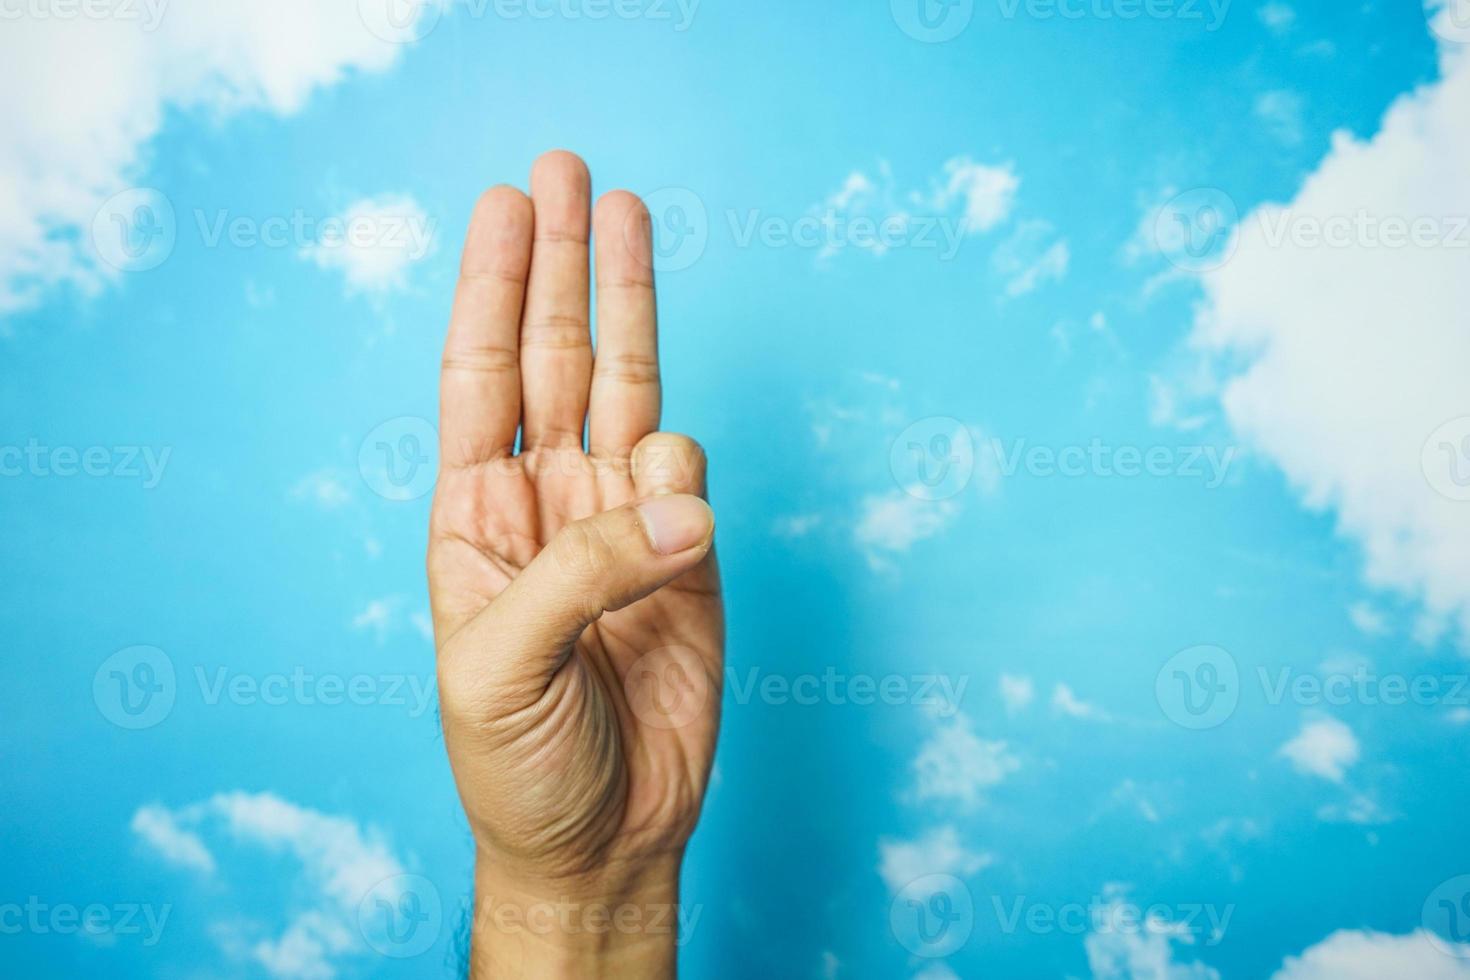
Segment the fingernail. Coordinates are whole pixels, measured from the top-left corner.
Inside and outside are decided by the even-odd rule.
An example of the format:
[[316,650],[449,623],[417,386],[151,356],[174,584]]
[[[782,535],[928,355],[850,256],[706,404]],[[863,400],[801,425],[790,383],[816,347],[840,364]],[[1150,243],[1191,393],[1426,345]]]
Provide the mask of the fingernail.
[[671,495],[648,500],[637,505],[640,522],[655,552],[662,555],[673,555],[694,547],[708,539],[713,523],[712,511],[702,499],[688,495]]

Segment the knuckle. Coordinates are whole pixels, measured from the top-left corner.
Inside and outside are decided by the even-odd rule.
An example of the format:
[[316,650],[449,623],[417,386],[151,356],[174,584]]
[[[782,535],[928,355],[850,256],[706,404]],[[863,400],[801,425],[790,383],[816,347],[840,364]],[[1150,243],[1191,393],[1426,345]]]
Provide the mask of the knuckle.
[[445,350],[441,366],[445,370],[479,374],[502,375],[511,373],[519,370],[519,352],[505,347],[491,346],[479,346]]
[[627,384],[640,385],[657,384],[660,379],[659,363],[656,357],[630,353],[624,353],[615,355],[605,355],[597,359],[594,372],[603,380],[621,382]]

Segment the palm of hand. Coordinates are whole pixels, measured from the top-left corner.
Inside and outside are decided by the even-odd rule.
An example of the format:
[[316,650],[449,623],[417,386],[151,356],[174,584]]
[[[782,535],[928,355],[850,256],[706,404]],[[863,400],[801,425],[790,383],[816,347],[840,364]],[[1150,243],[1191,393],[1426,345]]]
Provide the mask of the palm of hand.
[[[584,610],[592,625],[538,658],[523,655],[537,624],[518,622],[517,611],[530,605],[505,593],[542,552],[562,569],[608,561],[604,541],[567,525],[661,493],[704,493],[702,454],[690,439],[656,432],[659,398],[646,213],[631,195],[611,194],[599,204],[597,220],[599,342],[595,367],[587,337],[587,180],[585,168],[568,154],[551,154],[539,161],[532,180],[534,204],[508,187],[486,193],[471,224],[444,362],[441,473],[431,521],[429,571],[440,657],[440,695],[445,735],[467,813],[480,846],[550,877],[681,850],[697,818],[711,762],[717,724],[724,619],[713,555],[650,594],[620,608]],[[591,400],[591,451],[581,448],[582,418]],[[510,454],[519,425],[523,452]]]

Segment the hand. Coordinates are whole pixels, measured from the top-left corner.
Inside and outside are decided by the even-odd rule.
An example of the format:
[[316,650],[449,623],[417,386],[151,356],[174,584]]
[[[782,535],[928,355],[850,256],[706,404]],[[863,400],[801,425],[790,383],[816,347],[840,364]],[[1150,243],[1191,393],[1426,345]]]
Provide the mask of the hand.
[[[717,733],[723,650],[723,616],[702,450],[687,437],[657,432],[661,401],[648,212],[634,195],[615,190],[598,201],[595,219],[598,342],[595,359],[588,330],[590,177],[580,158],[552,151],[533,166],[530,197],[505,185],[486,191],[477,204],[467,233],[441,376],[441,470],[432,513],[428,557],[443,728],[450,761],[478,848],[471,976],[672,976],[679,866],[702,805]],[[530,907],[551,903],[575,906],[522,927],[505,925]],[[637,922],[635,931],[607,927],[600,904]]]

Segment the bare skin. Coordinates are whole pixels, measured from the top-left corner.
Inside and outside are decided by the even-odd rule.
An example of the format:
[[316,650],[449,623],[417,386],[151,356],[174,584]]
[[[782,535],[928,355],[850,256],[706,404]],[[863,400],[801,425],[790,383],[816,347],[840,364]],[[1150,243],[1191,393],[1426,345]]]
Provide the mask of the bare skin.
[[[441,470],[431,518],[428,563],[445,742],[477,847],[476,916],[472,934],[471,977],[672,977],[680,863],[704,798],[717,733],[724,627],[702,450],[688,437],[658,432],[661,402],[650,231],[646,209],[632,193],[611,191],[592,210],[588,169],[575,155],[555,150],[533,166],[530,197],[509,186],[492,187],[477,202],[464,249],[441,375]],[[589,229],[596,246],[598,345],[594,354],[589,331]]]

